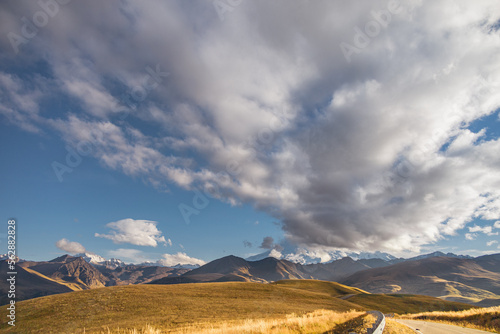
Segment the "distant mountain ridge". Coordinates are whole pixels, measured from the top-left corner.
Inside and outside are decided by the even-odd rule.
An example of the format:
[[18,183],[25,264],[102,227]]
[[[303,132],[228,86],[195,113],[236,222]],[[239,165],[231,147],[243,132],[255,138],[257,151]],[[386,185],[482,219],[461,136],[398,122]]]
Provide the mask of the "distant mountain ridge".
[[410,258],[406,259],[406,261],[414,260],[418,260],[427,258],[436,257],[443,257],[458,258],[466,259],[470,259],[474,258],[468,255],[459,255],[452,253],[445,253],[438,251],[435,252],[427,254],[425,254]]
[[373,293],[423,294],[453,301],[465,302],[480,305],[484,302],[485,306],[494,305],[500,305],[500,253],[473,258],[454,256],[421,257],[415,260],[409,260],[381,268],[373,268],[355,273],[341,281],[341,283],[360,288]]
[[[301,264],[282,259],[269,257],[256,261],[249,261],[233,255],[217,259],[197,268],[187,269],[180,266],[172,267],[155,266],[151,262],[139,265],[126,264],[116,259],[104,260],[96,254],[78,256],[64,255],[49,261],[26,261],[18,263],[20,285],[25,287],[20,295],[20,300],[57,293],[108,286],[146,283],[165,284],[215,282],[227,282],[232,281],[265,283],[288,279],[313,279],[338,282],[376,293],[413,293],[426,295],[487,306],[500,304],[500,254],[489,255],[475,258],[449,253],[436,252],[409,259],[396,259],[386,260],[376,257],[357,259],[346,257],[324,263]],[[0,290],[5,293],[6,285],[0,283]],[[0,265],[6,265],[7,261],[3,260]]]
[[[36,272],[33,272],[20,266],[16,268],[17,275],[16,276],[16,300],[24,300],[49,295],[74,291],[74,289],[59,283],[43,275]],[[8,297],[9,285],[5,278],[0,281],[0,289],[1,293],[0,298],[0,304],[3,305],[9,303],[10,301]],[[4,273],[9,271],[7,260],[2,260],[0,263],[0,269]]]
[[[178,276],[188,271],[189,269],[154,266],[126,265],[121,261],[114,259],[102,261],[98,256],[72,256],[67,254],[48,261],[24,261],[16,263],[18,275],[16,284],[20,287],[16,296],[17,300],[31,299],[42,296],[78,290],[84,290],[108,286],[147,283],[168,276]],[[0,303],[5,302],[8,289],[6,282],[0,282],[0,291],[2,295]],[[0,268],[4,268],[7,273],[7,260],[0,260]]]
[[[194,269],[178,277],[167,277],[158,281],[152,282],[158,284],[169,284],[203,282],[228,281],[228,280],[258,282],[269,282],[284,279],[308,278],[331,281],[340,281],[355,273],[369,269],[386,267],[393,264],[408,261],[404,259],[398,259],[385,253],[376,253],[361,259],[355,260],[350,257],[346,257],[325,263],[300,264],[284,259],[278,259],[274,257],[268,257],[258,260],[253,260],[259,257],[250,257],[250,260],[234,256],[228,256],[212,261],[197,269]],[[460,256],[449,253],[449,257],[459,258]],[[386,260],[376,257],[378,255],[392,260]],[[432,254],[422,256],[423,258],[432,257]],[[261,269],[265,267],[267,272]]]
[[374,293],[404,293],[428,295],[448,300],[472,303],[478,305],[500,305],[500,254],[485,256],[474,258],[450,253],[446,254],[438,252],[420,256],[416,259],[395,259],[388,261],[377,258],[355,260],[347,257],[327,263],[319,263],[303,265],[270,257],[257,261],[248,261],[242,258],[230,256],[215,260],[197,269],[188,272],[178,277],[167,277],[150,283],[155,284],[171,284],[234,281],[269,282],[283,279],[308,278],[338,282]]
[[194,269],[178,277],[166,277],[150,283],[155,284],[172,284],[183,283],[206,282],[225,282],[230,281],[253,282],[261,282],[263,283],[285,279],[302,279],[306,278],[313,279],[311,275],[300,269],[301,265],[284,260],[280,260],[270,257],[257,261],[248,261],[242,258],[231,255],[210,262],[196,269]]
[[19,264],[18,265],[24,268],[28,268],[52,279],[61,281],[70,284],[79,289],[88,289],[100,287],[104,287],[106,282],[105,277],[93,266],[86,261],[81,257],[76,257],[68,255],[64,255],[46,262],[40,262],[26,261]]
[[305,249],[289,246],[279,251],[276,249],[271,249],[259,254],[254,255],[246,258],[247,261],[257,261],[269,257],[286,260],[304,265],[320,263],[327,263],[347,257],[349,257],[355,260],[380,259],[387,261],[397,260],[397,258],[390,254],[378,251],[374,252],[346,252],[338,250],[332,251],[324,251],[320,252],[310,251]]

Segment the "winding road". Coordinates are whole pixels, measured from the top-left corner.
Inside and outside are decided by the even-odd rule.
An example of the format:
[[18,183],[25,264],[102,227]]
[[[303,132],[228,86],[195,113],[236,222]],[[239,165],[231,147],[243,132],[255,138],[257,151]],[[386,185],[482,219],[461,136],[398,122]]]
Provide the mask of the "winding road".
[[393,319],[413,329],[416,333],[429,334],[441,334],[445,333],[460,334],[492,334],[489,332],[473,329],[465,328],[457,326],[425,321],[413,320]]

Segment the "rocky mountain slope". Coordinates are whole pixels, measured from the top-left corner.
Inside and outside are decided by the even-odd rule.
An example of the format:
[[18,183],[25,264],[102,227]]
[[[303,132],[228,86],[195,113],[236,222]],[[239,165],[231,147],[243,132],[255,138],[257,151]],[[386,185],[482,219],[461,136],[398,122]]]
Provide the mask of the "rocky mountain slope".
[[476,258],[441,257],[431,257],[418,260],[408,261],[380,268],[374,268],[358,272],[341,281],[344,284],[357,287],[373,293],[386,293],[419,294],[433,296],[448,300],[472,303],[487,303],[491,304],[500,303],[500,253]]
[[268,282],[286,279],[295,279],[314,278],[310,274],[303,270],[303,266],[284,260],[280,260],[269,257],[259,261],[248,261],[242,258],[234,256],[227,256],[220,259],[215,260],[197,269],[192,270],[178,277],[168,277],[151,282],[155,284],[168,284],[183,283],[206,282],[246,281],[247,282]]

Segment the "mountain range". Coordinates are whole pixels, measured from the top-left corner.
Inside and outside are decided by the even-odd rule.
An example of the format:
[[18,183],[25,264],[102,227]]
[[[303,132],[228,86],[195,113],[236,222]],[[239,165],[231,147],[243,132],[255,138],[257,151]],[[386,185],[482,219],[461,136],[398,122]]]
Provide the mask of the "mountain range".
[[500,305],[500,253],[473,258],[463,258],[439,256],[423,258],[399,263],[381,268],[373,268],[358,272],[342,280],[341,283],[360,288],[373,293],[423,294],[441,298],[446,300],[470,303],[482,306]]
[[[30,261],[22,260],[16,264],[17,275],[16,288],[17,286],[16,299],[21,300],[54,294],[79,290],[84,290],[108,286],[147,283],[168,276],[178,276],[185,273],[190,269],[142,265],[126,265],[119,261],[99,260],[97,264],[88,257],[64,255],[49,261]],[[8,284],[4,279],[0,284],[0,290],[3,294],[0,298],[0,305],[8,302],[7,298]],[[7,273],[7,260],[0,260],[0,268]]]
[[433,253],[410,259],[395,259],[388,261],[376,258],[355,260],[347,257],[327,263],[319,263],[303,265],[270,257],[257,261],[250,261],[234,256],[228,256],[211,262],[203,266],[176,277],[167,277],[151,282],[151,284],[167,284],[235,281],[258,282],[269,282],[286,279],[313,279],[339,282],[346,285],[359,288],[371,293],[402,294],[417,294],[438,297],[445,300],[463,302],[480,306],[500,305],[500,254],[488,255],[475,258],[447,253]]
[[[437,252],[409,259],[385,258],[356,258],[346,257],[326,263],[301,264],[273,257],[252,261],[234,256],[227,256],[210,262],[198,268],[190,269],[179,267],[163,267],[149,263],[140,265],[126,264],[116,259],[107,260],[94,254],[82,254],[78,256],[63,255],[50,261],[22,261],[17,264],[19,293],[16,299],[21,300],[52,294],[109,286],[135,284],[164,284],[222,282],[234,281],[267,283],[287,279],[312,279],[338,282],[374,293],[389,293],[422,294],[453,301],[458,301],[483,306],[500,305],[500,254],[488,255],[475,258],[447,253]],[[7,282],[0,282],[1,295],[0,304],[6,303]],[[0,268],[6,269],[6,260],[0,262]]]
[[339,250],[318,251],[310,250],[285,244],[285,247],[278,245],[273,248],[252,256],[246,258],[247,261],[256,261],[264,259],[268,257],[272,257],[283,260],[286,260],[304,265],[329,262],[341,259],[346,257],[350,257],[354,260],[369,259],[380,259],[386,261],[396,260],[397,258],[390,254],[378,251],[374,252],[347,252]]

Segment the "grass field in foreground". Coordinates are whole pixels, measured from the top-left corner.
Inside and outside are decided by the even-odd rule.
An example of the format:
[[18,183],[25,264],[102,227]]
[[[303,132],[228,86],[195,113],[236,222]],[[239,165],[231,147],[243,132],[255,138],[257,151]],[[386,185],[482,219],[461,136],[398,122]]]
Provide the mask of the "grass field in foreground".
[[471,328],[495,332],[500,332],[500,306],[486,308],[474,309],[452,312],[441,312],[437,311],[433,312],[428,312],[413,314],[407,314],[399,317],[403,319],[422,320],[427,320],[434,321]]
[[386,323],[383,334],[416,334],[413,330],[408,327],[389,318],[386,318]]
[[[258,333],[273,334],[335,333],[345,333],[350,332],[365,333],[367,328],[371,327],[376,318],[371,315],[364,312],[355,311],[343,312],[342,313],[328,310],[318,310],[299,316],[295,314],[290,314],[285,317],[265,319],[251,319],[235,321],[218,321],[210,323],[198,323],[190,325],[186,327],[180,327],[167,332],[171,334],[254,334]],[[140,329],[103,331],[97,334],[161,334],[165,332],[151,326]]]
[[[16,326],[14,330],[4,322],[0,325],[0,333],[84,333],[92,333],[118,329],[141,329],[149,326],[163,332],[202,323],[236,322],[251,319],[286,319],[286,315],[294,313],[297,317],[321,309],[339,312],[354,310],[362,311],[370,309],[376,309],[386,312],[406,313],[433,310],[463,309],[471,307],[464,304],[445,302],[433,297],[415,296],[389,296],[365,294],[359,290],[336,283],[310,280],[287,281],[270,284],[233,282],[168,285],[140,285],[118,286],[79,291],[49,296],[18,302],[16,306]],[[1,307],[0,316],[6,320],[6,307]],[[334,297],[356,294],[347,300]]]
[[[142,328],[149,325],[162,330],[185,326],[193,323],[219,321],[271,318],[293,313],[300,315],[320,309],[324,309],[342,312],[362,308],[347,301],[332,298],[328,295],[315,292],[284,288],[276,285],[253,283],[204,283],[202,284],[155,285],[137,285],[109,287],[54,295],[23,301],[17,303],[16,333],[82,333],[85,327],[87,333],[112,327],[129,328]],[[0,316],[6,320],[6,307],[1,307]],[[7,324],[2,322],[0,332],[8,332]]]

